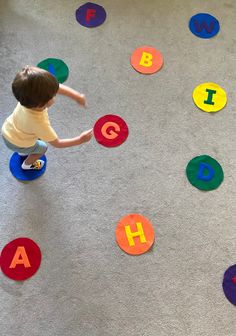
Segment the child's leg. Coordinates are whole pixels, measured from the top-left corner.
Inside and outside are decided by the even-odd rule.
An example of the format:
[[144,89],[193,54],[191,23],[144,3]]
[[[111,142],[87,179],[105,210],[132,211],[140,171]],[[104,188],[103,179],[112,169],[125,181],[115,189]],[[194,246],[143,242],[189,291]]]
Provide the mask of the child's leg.
[[12,151],[20,153],[20,156],[26,156],[26,158],[22,164],[22,169],[36,169],[38,170],[42,168],[44,164],[44,161],[38,159],[46,152],[47,148],[47,144],[44,142],[40,140],[36,141],[35,145],[34,146],[25,148],[26,147],[19,147],[11,143],[3,137],[3,139],[7,147]]
[[39,160],[45,153],[47,151],[47,147],[46,143],[40,140],[38,140],[35,145],[32,151],[24,161],[22,164],[22,169],[40,169],[43,167],[44,163],[44,161],[43,160]]

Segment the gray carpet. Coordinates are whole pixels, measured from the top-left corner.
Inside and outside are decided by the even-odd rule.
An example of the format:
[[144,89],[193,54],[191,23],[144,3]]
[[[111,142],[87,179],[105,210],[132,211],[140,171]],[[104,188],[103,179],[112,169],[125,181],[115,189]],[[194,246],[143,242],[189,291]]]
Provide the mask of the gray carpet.
[[[236,205],[236,153],[235,110],[236,59],[235,16],[236,4],[235,0],[167,0],[116,0],[98,0],[107,10],[107,21],[96,29],[86,29],[76,22],[74,14],[81,2],[58,0],[0,0],[0,7],[0,74],[0,100],[1,124],[17,104],[11,93],[11,82],[17,71],[27,64],[35,64],[48,57],[62,58],[69,66],[70,74],[67,84],[87,95],[89,106],[85,111],[67,98],[59,97],[50,111],[51,123],[61,137],[77,136],[83,130],[91,128],[99,117],[109,113],[118,114],[126,120],[130,130],[129,138],[122,146],[112,149],[103,148],[94,140],[80,147],[61,150],[50,148],[47,154],[48,169],[42,178],[29,184],[21,184],[13,178],[8,168],[10,153],[1,141],[0,180],[0,250],[12,239],[21,236],[30,237],[38,243],[43,255],[41,267],[34,277],[24,282],[17,283],[0,274],[0,328],[2,336],[234,336],[236,332],[236,309],[225,298],[222,289],[222,277],[227,268],[236,263]],[[153,223],[156,236],[155,244],[149,253],[136,257],[125,254],[116,244],[114,235],[117,221],[123,216],[134,212],[141,213]],[[193,157],[205,153],[217,159],[224,169],[225,180],[217,190],[204,193],[190,185],[185,176],[186,165]],[[192,91],[198,84],[209,81],[216,82],[224,88],[228,96],[228,104],[223,110],[213,115],[201,112],[192,102]],[[129,58],[135,48],[144,44],[152,45],[162,52],[165,64],[161,71],[151,76],[140,75],[129,65]],[[197,39],[188,29],[189,18],[199,12],[209,12],[220,20],[221,30],[218,36],[210,40]]]

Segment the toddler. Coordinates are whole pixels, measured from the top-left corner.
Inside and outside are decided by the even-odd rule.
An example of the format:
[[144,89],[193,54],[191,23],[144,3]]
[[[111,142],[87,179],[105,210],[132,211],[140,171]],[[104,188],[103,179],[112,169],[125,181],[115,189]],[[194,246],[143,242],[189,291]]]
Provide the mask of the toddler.
[[50,73],[42,69],[31,66],[25,66],[16,76],[12,84],[12,90],[15,97],[18,101],[18,103],[12,114],[6,119],[2,127],[2,137],[7,147],[13,151],[17,152],[21,155],[26,157],[21,166],[25,170],[31,169],[38,170],[42,168],[45,162],[39,158],[46,152],[48,143],[57,148],[62,148],[79,145],[90,140],[92,136],[92,129],[84,132],[80,135],[76,137],[68,139],[60,139],[50,124],[48,113],[48,108],[54,104],[57,93],[70,97],[82,106],[86,105],[85,96],[74,90],[64,85],[58,83],[57,79]]

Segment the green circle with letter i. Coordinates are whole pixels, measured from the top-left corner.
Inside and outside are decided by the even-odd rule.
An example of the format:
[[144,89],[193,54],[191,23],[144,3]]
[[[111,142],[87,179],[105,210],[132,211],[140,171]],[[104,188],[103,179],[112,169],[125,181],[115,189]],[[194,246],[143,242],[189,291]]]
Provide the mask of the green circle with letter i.
[[68,77],[69,73],[69,71],[68,67],[62,60],[54,58],[48,58],[38,63],[38,65],[37,66],[49,72],[54,76],[55,76],[58,82],[61,83],[65,82]]
[[207,155],[202,155],[194,158],[189,162],[186,168],[186,174],[189,181],[192,185],[201,190],[207,191],[216,189],[222,182],[224,178],[224,174],[221,166],[216,160],[211,157]]

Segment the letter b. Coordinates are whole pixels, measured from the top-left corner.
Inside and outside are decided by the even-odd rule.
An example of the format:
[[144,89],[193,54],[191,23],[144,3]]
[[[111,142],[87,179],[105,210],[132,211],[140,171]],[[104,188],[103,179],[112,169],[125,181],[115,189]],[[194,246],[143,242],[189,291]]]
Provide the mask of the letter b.
[[140,62],[140,65],[147,67],[151,67],[153,63],[152,62],[153,57],[152,54],[145,52],[143,52],[142,55]]

